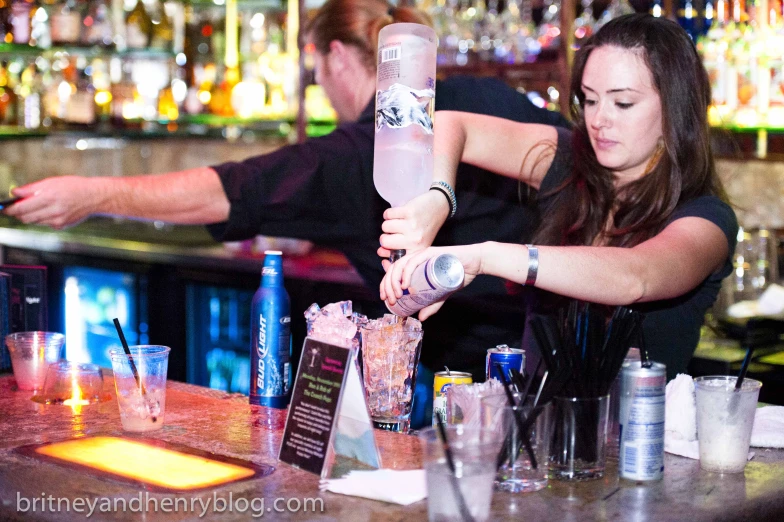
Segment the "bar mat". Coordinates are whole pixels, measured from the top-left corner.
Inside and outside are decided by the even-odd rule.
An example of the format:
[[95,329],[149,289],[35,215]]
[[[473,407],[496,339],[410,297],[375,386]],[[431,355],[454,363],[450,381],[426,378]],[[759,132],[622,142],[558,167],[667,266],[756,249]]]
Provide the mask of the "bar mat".
[[164,492],[176,492],[202,490],[235,482],[268,476],[275,471],[274,467],[210,453],[200,450],[155,439],[142,439],[106,436],[97,436],[72,439],[58,442],[20,446],[15,451],[25,456],[78,470],[102,478],[106,478],[148,490]]

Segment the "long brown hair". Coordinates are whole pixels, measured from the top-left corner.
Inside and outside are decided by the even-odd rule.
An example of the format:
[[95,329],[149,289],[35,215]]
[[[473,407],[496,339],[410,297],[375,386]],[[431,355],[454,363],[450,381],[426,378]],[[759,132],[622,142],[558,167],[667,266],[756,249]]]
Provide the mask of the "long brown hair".
[[[555,207],[562,210],[550,214],[536,233],[535,242],[542,244],[590,245],[602,234],[606,234],[606,244],[613,246],[634,246],[654,236],[666,225],[667,220],[679,204],[702,195],[715,195],[726,201],[727,197],[717,175],[711,150],[707,113],[711,98],[709,78],[693,44],[684,30],[675,22],[645,14],[631,14],[614,19],[606,24],[586,42],[575,56],[571,87],[571,114],[575,125],[572,136],[572,174],[555,195]],[[586,63],[592,51],[603,46],[614,46],[640,53],[652,74],[654,85],[661,99],[663,135],[663,149],[660,159],[650,166],[646,175],[616,190],[613,184],[613,173],[599,164],[590,142],[583,113],[585,95],[582,89],[582,78]],[[610,214],[613,220],[609,229],[605,230]]]
[[414,8],[392,6],[384,0],[328,0],[318,11],[308,24],[306,30],[317,51],[325,55],[330,52],[330,42],[336,40],[355,47],[361,52],[364,64],[371,70],[375,71],[377,60],[378,34],[383,27],[392,23],[416,23],[432,26],[432,21],[426,14]]

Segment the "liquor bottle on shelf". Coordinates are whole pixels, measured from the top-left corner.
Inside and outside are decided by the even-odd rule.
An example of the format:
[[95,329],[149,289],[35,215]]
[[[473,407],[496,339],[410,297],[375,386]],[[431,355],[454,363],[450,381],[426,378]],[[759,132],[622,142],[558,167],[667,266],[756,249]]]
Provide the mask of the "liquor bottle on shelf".
[[225,68],[222,80],[214,83],[210,92],[209,113],[228,117],[235,116],[235,112],[232,103],[232,90],[239,82],[239,71],[235,68]]
[[104,0],[92,0],[87,9],[82,24],[81,43],[87,45],[98,45],[107,47],[112,45],[113,41],[114,32],[111,20],[111,14],[109,8]]
[[728,0],[718,0],[714,9],[712,23],[707,32],[699,37],[697,41],[697,48],[702,57],[711,85],[712,104],[708,112],[709,122],[713,125],[721,125],[731,119],[730,109],[728,105],[728,87],[731,57],[727,35],[729,17]]
[[30,63],[21,74],[21,78],[18,96],[18,125],[27,129],[36,129],[40,127],[42,123],[42,84],[41,77],[35,63]]
[[169,51],[173,50],[174,30],[172,22],[165,10],[163,3],[159,3],[157,11],[152,19],[152,30],[150,43],[150,47],[155,49]]
[[53,44],[58,45],[73,45],[78,43],[80,38],[82,23],[81,16],[78,10],[75,0],[65,0],[58,6],[53,6],[51,17],[51,35]]
[[145,49],[149,46],[153,25],[152,20],[146,9],[142,0],[137,0],[135,7],[130,11],[126,17],[126,38],[128,48],[137,49]]
[[44,2],[38,4],[32,15],[31,22],[31,32],[29,44],[42,49],[46,49],[50,48],[52,44],[51,29],[50,25],[51,21],[50,13],[51,7]]
[[71,97],[69,97],[66,112],[66,120],[69,124],[73,124],[89,126],[97,122],[97,116],[95,105],[95,90],[90,77],[87,73],[86,68],[79,68],[75,67],[68,70],[73,72],[69,82],[73,85]]
[[11,9],[10,0],[0,0],[0,43],[13,43],[13,28],[11,18]]
[[11,19],[13,38],[13,42],[17,44],[29,44],[31,35],[31,21],[37,7],[33,0],[12,0],[11,7]]
[[9,73],[7,61],[0,63],[0,124],[5,125],[17,125],[17,113],[18,107],[17,100],[17,96],[14,90],[14,81]]
[[678,22],[692,39],[692,40],[696,40],[699,31],[698,24],[698,12],[693,3],[692,0],[683,0],[681,7],[678,9],[677,16]]

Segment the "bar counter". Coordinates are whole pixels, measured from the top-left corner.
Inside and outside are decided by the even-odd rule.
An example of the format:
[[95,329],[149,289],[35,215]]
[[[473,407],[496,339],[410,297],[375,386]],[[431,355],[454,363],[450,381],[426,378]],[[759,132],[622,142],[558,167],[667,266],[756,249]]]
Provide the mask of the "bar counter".
[[[79,415],[67,406],[37,404],[30,400],[32,393],[17,391],[11,374],[0,377],[0,520],[84,520],[86,513],[49,511],[19,512],[16,507],[27,507],[22,499],[42,498],[94,499],[137,498],[141,492],[153,499],[185,497],[189,507],[192,498],[211,499],[264,499],[264,516],[277,520],[382,521],[427,520],[427,501],[402,506],[318,491],[319,478],[276,461],[282,430],[265,428],[266,408],[251,409],[245,397],[171,381],[168,385],[164,428],[144,436],[276,468],[271,475],[191,493],[172,494],[158,493],[23,456],[15,451],[18,446],[99,435],[134,437],[122,432],[111,373],[105,374],[104,389],[112,398],[102,403],[83,407]],[[553,481],[544,491],[517,495],[495,492],[492,504],[492,520],[690,520],[779,520],[784,507],[784,451],[755,449],[756,456],[747,466],[744,474],[721,476],[700,471],[699,462],[666,454],[664,480],[650,483],[636,483],[619,479],[611,461],[605,479],[575,484]],[[417,437],[376,431],[383,468],[412,469],[419,467],[421,455]],[[94,520],[200,520],[199,512],[130,512],[94,512]],[[229,512],[207,512],[202,519],[250,520],[250,513]],[[303,512],[305,499],[322,499],[323,513],[318,503],[310,505],[318,511]],[[286,512],[284,507],[289,499],[301,506],[299,513]],[[285,499],[277,504],[284,512],[274,511],[274,499]]]

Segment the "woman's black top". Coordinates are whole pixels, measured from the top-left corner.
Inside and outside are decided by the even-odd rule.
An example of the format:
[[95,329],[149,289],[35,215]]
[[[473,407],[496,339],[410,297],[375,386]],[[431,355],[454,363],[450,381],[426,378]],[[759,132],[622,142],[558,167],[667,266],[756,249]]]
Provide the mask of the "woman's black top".
[[[732,256],[736,245],[738,226],[735,214],[731,207],[716,196],[706,195],[684,202],[677,207],[667,223],[686,217],[700,217],[717,225],[726,236],[728,247],[728,256],[722,268],[711,274],[693,290],[677,298],[640,304],[632,307],[646,314],[643,324],[643,333],[650,360],[666,364],[669,379],[685,371],[698,342],[706,311],[715,301],[720,290],[722,280],[732,272]],[[539,194],[539,204],[542,220],[547,219],[548,213],[565,211],[554,206],[553,192],[571,175],[571,131],[559,129],[556,156],[540,187]],[[531,346],[526,335],[525,345]]]

